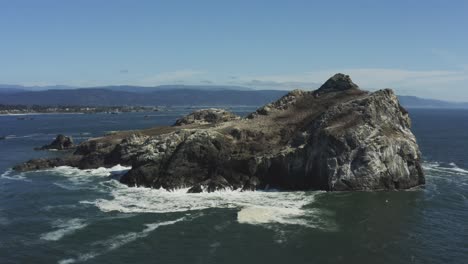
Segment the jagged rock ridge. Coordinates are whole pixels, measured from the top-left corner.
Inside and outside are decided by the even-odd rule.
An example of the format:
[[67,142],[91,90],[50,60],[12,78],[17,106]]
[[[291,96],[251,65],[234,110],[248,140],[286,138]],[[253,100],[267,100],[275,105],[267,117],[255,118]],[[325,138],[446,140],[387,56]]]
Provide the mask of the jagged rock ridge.
[[[351,190],[405,189],[425,183],[420,161],[420,152],[415,138],[410,129],[410,120],[407,112],[401,106],[392,90],[386,89],[371,93],[361,90],[347,75],[336,74],[317,90],[312,92],[294,90],[277,101],[260,108],[246,118],[241,119],[215,110],[207,110],[202,114],[194,114],[176,122],[177,126],[141,131],[137,134],[122,133],[85,142],[80,145],[74,155],[62,159],[33,161],[17,166],[18,170],[66,164],[83,168],[114,165],[118,163],[132,165],[132,169],[121,178],[121,182],[131,186],[141,186],[172,189],[190,186],[190,192],[211,191],[228,188],[240,188],[247,190],[262,188],[275,188],[295,190],[318,189],[333,191]],[[215,118],[213,123],[213,116],[231,116],[228,118]]]

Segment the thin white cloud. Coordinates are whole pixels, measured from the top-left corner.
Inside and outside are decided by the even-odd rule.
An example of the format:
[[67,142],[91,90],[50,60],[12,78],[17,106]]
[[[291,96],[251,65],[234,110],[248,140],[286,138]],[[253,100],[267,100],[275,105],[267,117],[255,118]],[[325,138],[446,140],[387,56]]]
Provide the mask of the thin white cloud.
[[252,79],[253,80],[237,81],[231,81],[230,84],[234,84],[239,85],[256,88],[269,89],[283,89],[287,90],[294,89],[303,89],[310,90],[317,89],[320,85],[319,83],[311,82],[289,81],[277,81],[265,79],[264,80]]
[[294,89],[294,84],[303,85],[309,85],[314,86],[314,84],[325,82],[331,76],[339,72],[350,75],[354,82],[364,88],[371,88],[375,89],[388,88],[405,88],[424,89],[426,85],[443,85],[458,81],[468,80],[468,72],[466,68],[454,71],[438,70],[419,71],[413,70],[408,70],[385,68],[358,68],[354,69],[343,69],[323,70],[307,72],[295,74],[245,77],[240,79],[244,80],[238,82],[253,85],[256,83],[273,85],[275,84],[281,87],[290,86]]
[[343,70],[354,79],[364,87],[381,88],[391,87],[389,88],[407,87],[424,89],[424,85],[445,84],[455,81],[465,80],[468,79],[468,72],[463,70],[453,71],[437,70],[423,71],[392,69],[352,69],[348,70]]
[[[298,88],[303,89],[316,89],[330,77],[339,72],[350,75],[354,82],[364,89],[371,90],[386,88],[392,88],[399,94],[450,100],[468,101],[467,89],[468,77],[468,64],[462,64],[457,70],[413,70],[389,68],[341,68],[312,71],[288,74],[262,75],[220,75],[213,72],[206,72],[198,70],[186,69],[168,72],[162,72],[152,75],[142,75],[134,73],[115,76],[110,82],[108,78],[101,80],[85,80],[66,83],[69,85],[83,87],[118,84],[125,84],[147,86],[154,86],[164,84],[182,84],[233,85],[246,86],[261,89],[276,89],[289,90]],[[52,85],[51,83],[41,82],[30,82],[22,84],[33,85]]]
[[158,73],[154,75],[145,77],[136,82],[140,85],[145,85],[149,86],[156,85],[165,84],[189,82],[193,81],[194,77],[200,76],[206,72],[201,71],[186,69],[188,70],[181,70],[169,72],[164,72]]

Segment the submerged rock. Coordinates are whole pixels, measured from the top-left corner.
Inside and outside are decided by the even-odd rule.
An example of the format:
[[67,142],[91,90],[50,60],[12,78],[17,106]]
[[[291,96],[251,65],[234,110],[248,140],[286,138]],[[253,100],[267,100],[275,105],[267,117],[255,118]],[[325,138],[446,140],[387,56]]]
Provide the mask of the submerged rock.
[[[121,182],[128,185],[170,189],[189,188],[189,192],[213,191],[227,189],[253,190],[265,187],[294,190],[318,189],[332,191],[357,190],[380,190],[405,189],[425,183],[424,174],[420,163],[421,155],[415,138],[410,129],[410,121],[407,111],[401,107],[393,91],[389,89],[382,90],[372,93],[360,90],[347,75],[336,74],[317,90],[311,92],[296,90],[289,93],[277,101],[260,108],[255,112],[242,119],[226,112],[211,109],[198,111],[178,120],[173,127],[162,127],[131,133],[118,133],[111,136],[95,139],[82,143],[72,155],[49,164],[63,163],[82,168],[103,166],[108,167],[118,164],[132,165],[132,169],[120,178]],[[17,170],[35,169],[33,161]],[[38,164],[47,164],[42,160]]]

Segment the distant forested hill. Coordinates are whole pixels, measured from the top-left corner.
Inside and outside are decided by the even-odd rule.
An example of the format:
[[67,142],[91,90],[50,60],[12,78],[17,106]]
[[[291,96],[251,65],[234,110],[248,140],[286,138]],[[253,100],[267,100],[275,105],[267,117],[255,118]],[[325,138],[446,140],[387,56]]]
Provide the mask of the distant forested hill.
[[[227,86],[213,86],[209,87],[195,86],[171,85],[152,87],[124,86],[110,86],[98,88],[64,89],[56,89],[33,91],[29,91],[16,87],[9,88],[0,86],[0,104],[19,105],[69,105],[92,106],[224,106],[242,105],[249,106],[260,106],[273,101],[287,93],[287,91],[273,90],[255,90],[243,87]],[[421,98],[413,96],[399,96],[400,101],[403,106],[409,108],[447,108],[468,109],[468,103],[460,103],[438,100]]]
[[45,105],[72,105],[95,106],[121,106],[125,105],[134,106],[138,105],[143,106],[155,105],[160,106],[178,106],[185,105],[189,106],[216,105],[238,105],[255,106],[262,105],[277,99],[286,93],[286,91],[270,90],[201,90],[187,89],[161,90],[143,93],[137,92],[120,91],[105,89],[87,88],[83,89],[59,90],[34,91],[30,91],[14,93],[5,93],[0,95],[0,104]]

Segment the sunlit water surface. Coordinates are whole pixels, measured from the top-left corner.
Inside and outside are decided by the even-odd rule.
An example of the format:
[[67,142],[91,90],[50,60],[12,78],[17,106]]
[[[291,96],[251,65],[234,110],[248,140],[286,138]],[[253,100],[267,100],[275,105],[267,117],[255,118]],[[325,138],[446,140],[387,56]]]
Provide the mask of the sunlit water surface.
[[[427,183],[424,188],[394,192],[353,192],[330,193],[313,191],[307,192],[250,192],[228,191],[198,194],[187,194],[182,190],[172,192],[143,188],[128,188],[114,180],[129,168],[118,166],[108,169],[80,170],[68,167],[25,173],[17,173],[10,170],[13,165],[32,158],[59,155],[63,153],[32,151],[33,148],[48,143],[59,133],[70,135],[78,142],[110,131],[136,129],[172,124],[175,119],[192,110],[181,108],[165,112],[144,113],[77,115],[34,115],[32,120],[18,120],[16,116],[0,116],[0,136],[7,136],[0,144],[0,263],[467,263],[468,253],[468,111],[456,110],[410,110],[413,127],[423,153]],[[233,108],[234,112],[243,115],[253,110],[252,108]]]

